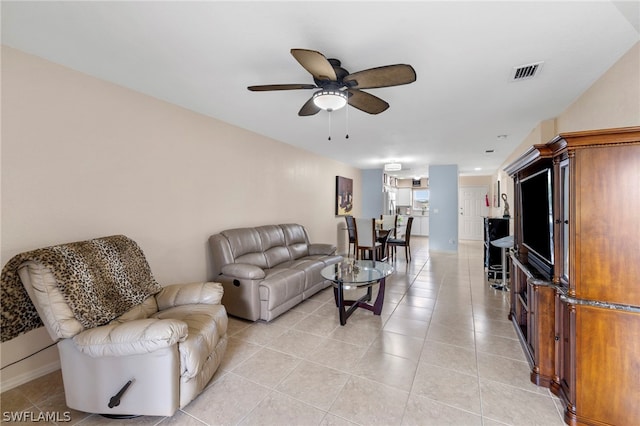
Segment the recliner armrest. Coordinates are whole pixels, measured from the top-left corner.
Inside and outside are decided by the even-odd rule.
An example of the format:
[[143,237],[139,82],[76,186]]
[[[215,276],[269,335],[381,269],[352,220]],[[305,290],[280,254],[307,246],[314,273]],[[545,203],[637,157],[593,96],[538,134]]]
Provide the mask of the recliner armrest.
[[169,319],[141,319],[118,324],[110,324],[86,330],[75,336],[73,340],[79,351],[91,357],[123,356],[150,353],[162,348],[168,347],[185,340],[188,335],[188,326],[184,321]]
[[336,246],[331,244],[318,243],[314,243],[309,245],[309,255],[333,255],[336,251]]
[[239,263],[231,263],[233,264],[228,264],[222,267],[221,272],[226,276],[240,279],[257,280],[264,279],[266,275],[263,269],[255,265]]
[[155,295],[159,311],[177,306],[192,304],[220,304],[224,291],[221,283],[211,282],[206,282],[202,283],[175,284],[164,287],[160,292]]

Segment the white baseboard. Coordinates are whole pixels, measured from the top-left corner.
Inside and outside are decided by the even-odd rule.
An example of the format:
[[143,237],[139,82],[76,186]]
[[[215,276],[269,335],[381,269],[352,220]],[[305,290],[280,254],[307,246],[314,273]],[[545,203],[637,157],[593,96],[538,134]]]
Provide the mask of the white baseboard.
[[59,360],[58,360],[42,366],[34,370],[20,374],[5,381],[2,381],[1,386],[1,392],[4,392],[45,375],[60,369],[61,365]]

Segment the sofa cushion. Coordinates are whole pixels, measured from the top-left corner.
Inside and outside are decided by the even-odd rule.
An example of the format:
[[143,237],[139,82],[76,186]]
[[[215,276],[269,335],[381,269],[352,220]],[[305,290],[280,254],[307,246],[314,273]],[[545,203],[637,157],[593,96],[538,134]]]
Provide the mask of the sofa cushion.
[[307,290],[311,288],[324,280],[320,272],[325,266],[324,262],[318,259],[314,259],[307,257],[284,263],[282,266],[303,271],[305,275],[304,282],[305,280],[303,290]]
[[258,266],[262,268],[267,268],[267,262],[262,247],[261,239],[259,234],[255,228],[239,228],[221,232],[227,238],[235,263],[245,263]]
[[228,320],[225,309],[222,305],[195,304],[196,305],[183,305],[161,311],[154,315],[154,318],[165,319],[173,319],[183,321],[188,326],[188,335],[185,341],[179,343],[178,347],[181,359],[181,377],[183,381],[198,375],[209,357],[214,351],[220,340],[225,334],[227,330]]
[[286,261],[290,260],[291,256],[286,246],[284,233],[281,227],[276,225],[268,225],[257,227],[256,229],[262,241],[262,249],[265,255],[268,268],[274,268]]
[[110,324],[118,323],[122,323],[135,320],[148,318],[154,314],[158,311],[158,307],[155,296],[150,296],[141,304],[135,306],[127,312],[123,314],[117,318],[111,321]]
[[285,224],[281,226],[285,237],[285,241],[291,255],[291,259],[298,259],[309,255],[309,243],[305,228],[303,226],[296,224]]
[[220,304],[223,296],[223,288],[221,284],[216,282],[193,282],[195,283],[176,284],[165,286],[155,297],[157,302],[158,310],[164,310],[175,306],[197,304],[207,304],[216,305]]
[[268,308],[272,309],[297,296],[301,297],[305,281],[305,275],[303,270],[284,268],[278,268],[274,269],[266,270],[266,277],[260,284],[259,290],[260,300],[264,301],[268,301]]
[[182,321],[171,318],[160,319],[156,318],[147,318],[133,321],[117,322],[85,330],[72,338],[78,351],[93,358],[108,357],[123,357],[144,354],[153,353],[161,349],[166,348],[183,341],[188,337],[188,329],[186,324]]

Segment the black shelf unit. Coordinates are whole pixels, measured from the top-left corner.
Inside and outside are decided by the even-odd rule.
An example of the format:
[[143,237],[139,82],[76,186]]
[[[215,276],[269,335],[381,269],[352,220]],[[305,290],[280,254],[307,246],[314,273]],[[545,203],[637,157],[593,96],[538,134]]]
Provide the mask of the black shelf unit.
[[496,218],[484,217],[484,244],[485,248],[484,253],[484,266],[489,279],[495,279],[497,280],[502,278],[502,255],[501,248],[493,246],[490,242],[492,241],[509,235],[509,218]]

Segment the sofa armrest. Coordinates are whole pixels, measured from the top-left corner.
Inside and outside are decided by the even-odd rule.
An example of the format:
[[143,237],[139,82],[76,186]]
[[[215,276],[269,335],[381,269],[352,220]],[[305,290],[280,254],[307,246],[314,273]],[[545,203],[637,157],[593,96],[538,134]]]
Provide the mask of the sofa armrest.
[[265,273],[263,269],[257,266],[249,264],[237,263],[231,263],[233,264],[228,264],[222,267],[221,271],[223,275],[234,278],[242,279],[255,280],[260,280],[265,278]]
[[336,251],[336,246],[331,244],[317,243],[309,245],[309,255],[333,255]]
[[185,340],[188,335],[188,327],[185,322],[172,319],[143,319],[117,324],[110,324],[86,330],[75,336],[73,340],[80,352],[92,357],[123,356],[150,353],[162,348],[168,347]]
[[160,292],[155,295],[159,310],[162,310],[177,306],[193,304],[220,304],[224,291],[222,285],[216,282],[205,282],[203,283],[175,284],[164,287]]

